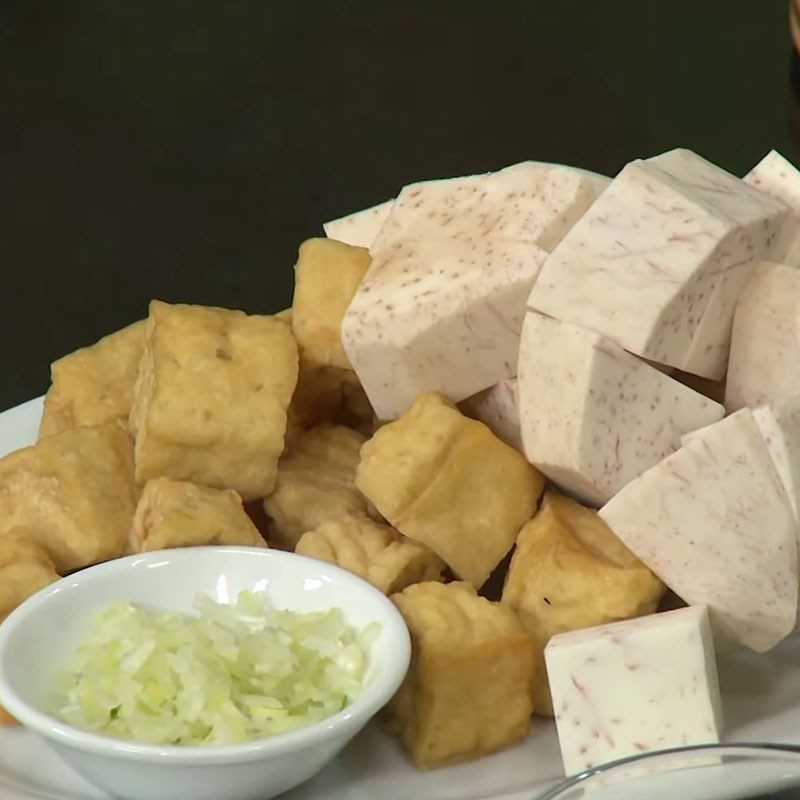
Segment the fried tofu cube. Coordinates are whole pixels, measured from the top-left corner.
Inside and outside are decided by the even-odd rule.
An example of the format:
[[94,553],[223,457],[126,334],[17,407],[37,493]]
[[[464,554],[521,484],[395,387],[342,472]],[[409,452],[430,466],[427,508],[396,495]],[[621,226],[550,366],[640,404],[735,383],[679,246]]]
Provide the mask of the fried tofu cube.
[[295,388],[298,369],[297,347],[288,324],[272,317],[248,315],[240,311],[188,305],[171,305],[153,300],[150,307],[145,348],[137,380],[130,423],[136,437],[135,457],[137,481],[143,483],[155,477],[167,477],[236,491],[246,500],[261,499],[272,491],[286,431],[286,411]]
[[377,429],[379,422],[364,389],[354,371],[346,371],[342,385],[343,401],[342,406],[346,423],[369,436]]
[[365,579],[385,594],[398,592],[415,583],[441,580],[445,564],[428,548],[403,536],[391,527],[377,522],[365,516],[360,517],[349,515],[326,521],[315,530],[305,533],[298,542],[295,552],[337,565]]
[[268,535],[269,543],[293,551],[303,534],[316,529],[325,521],[349,514],[358,515],[366,513],[367,501],[356,488],[354,481],[361,447],[366,440],[363,435],[346,427],[325,424],[316,427],[300,435],[279,464],[275,491],[264,501],[264,509],[271,519]]
[[75,428],[42,439],[34,446],[15,451],[0,460],[0,536],[17,527],[34,531],[40,544],[51,557],[56,570],[60,574],[124,554],[138,494],[133,475],[133,445],[128,433],[120,423],[107,423],[100,426]]
[[346,375],[351,371],[329,366],[315,366],[301,358],[300,362],[297,386],[288,410],[290,423],[306,429],[325,422],[335,422],[341,416]]
[[45,397],[43,414],[39,431],[40,438],[80,426],[92,426],[118,420],[127,421],[133,402],[133,392],[145,339],[145,321],[142,320],[101,339],[95,344],[78,350],[54,362],[51,367],[52,384]]
[[[287,443],[305,430],[325,422],[344,425],[371,435],[375,428],[375,417],[373,409],[357,376],[352,369],[320,364],[310,361],[300,354],[297,385],[288,409]],[[273,316],[292,325],[293,309],[288,308]]]
[[386,519],[404,535],[429,547],[444,560],[457,576],[479,588],[512,547],[522,525],[530,519],[544,486],[544,478],[520,454],[497,438],[484,424],[466,417],[440,395],[431,393],[420,396],[400,419],[379,429],[363,447],[355,484]]
[[412,585],[392,598],[406,621],[412,640],[412,664],[404,683],[388,707],[389,724],[398,732],[417,767],[426,768],[475,759],[513,744],[523,738],[529,731],[533,706],[531,680],[535,663],[533,638],[525,632],[513,611],[501,603],[494,603],[479,596],[471,585],[461,582],[447,584],[429,582]]
[[375,428],[375,415],[354,371],[329,366],[313,366],[301,358],[297,386],[288,410],[286,445],[289,450],[293,441],[304,431],[323,423],[342,425],[355,429],[370,436]]
[[0,621],[4,618],[28,597],[59,579],[52,559],[40,541],[35,531],[23,528],[15,528],[0,536]]
[[264,539],[243,508],[241,497],[234,490],[218,490],[182,481],[159,478],[150,481],[145,485],[134,515],[129,544],[129,552],[138,553],[175,547],[210,545],[239,545],[261,547],[266,546]]
[[317,238],[305,241],[300,247],[296,266],[292,321],[293,330],[304,359],[311,364],[351,369],[351,364],[341,344],[341,322],[371,262],[368,250],[331,239]]
[[627,549],[595,511],[554,492],[547,492],[539,513],[520,531],[501,600],[516,611],[524,627],[535,639],[537,664],[534,673],[534,706],[537,714],[553,716],[553,707],[544,660],[544,649],[551,637],[558,634],[653,613],[665,591],[665,586]]
[[[45,548],[37,541],[35,532],[20,528],[14,528],[0,538],[0,621],[30,596],[59,579],[51,559]],[[16,725],[19,721],[0,706],[0,725]]]

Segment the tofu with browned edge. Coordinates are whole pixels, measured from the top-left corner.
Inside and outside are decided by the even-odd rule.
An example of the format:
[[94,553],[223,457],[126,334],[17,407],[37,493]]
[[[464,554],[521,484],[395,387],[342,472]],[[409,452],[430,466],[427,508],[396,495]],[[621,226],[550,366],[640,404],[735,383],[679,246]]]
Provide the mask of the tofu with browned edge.
[[36,592],[59,579],[52,557],[41,542],[37,531],[24,528],[14,528],[0,536],[0,620],[2,620],[22,602]]
[[247,501],[265,497],[274,489],[278,460],[283,450],[288,408],[298,378],[298,348],[289,326],[279,319],[223,309],[188,305],[172,305],[154,300],[150,306],[145,349],[136,384],[130,424],[136,438],[135,456],[137,480],[142,483],[159,476],[237,491]]
[[466,417],[440,395],[426,394],[419,397],[402,418],[379,429],[363,447],[355,484],[390,523],[406,536],[428,546],[444,560],[457,576],[479,588],[512,547],[522,525],[530,519],[544,486],[544,477],[516,451],[498,439],[484,424]]
[[36,534],[37,540],[50,556],[58,574],[124,555],[138,493],[134,480],[133,444],[128,433],[120,423],[112,422],[100,426],[75,428],[42,439],[34,446],[15,451],[0,460],[0,535],[16,528],[28,529]]
[[129,544],[130,552],[137,553],[176,547],[211,545],[238,545],[263,547],[267,544],[243,507],[241,498],[234,490],[218,490],[182,481],[175,481],[165,478],[156,478],[145,485],[134,515]]
[[366,516],[348,515],[325,521],[317,528],[304,534],[298,543],[295,552],[340,566],[366,580],[386,595],[398,592],[415,583],[440,580],[444,571],[444,562],[428,548],[403,536],[390,526],[377,522]]
[[80,426],[92,426],[118,420],[126,422],[132,406],[134,388],[145,339],[145,321],[142,320],[103,338],[93,345],[80,349],[57,360],[51,366],[51,385],[45,397],[43,413],[39,430],[39,438]]
[[544,663],[544,649],[551,637],[561,633],[653,613],[665,591],[665,586],[620,541],[595,511],[554,492],[548,492],[537,515],[520,530],[501,599],[517,612],[523,627],[535,638],[537,662],[534,672],[534,706],[537,714],[551,716],[553,710],[548,678]]
[[346,427],[323,424],[299,435],[279,464],[275,489],[264,503],[265,511],[271,519],[268,534],[269,543],[282,548],[293,550],[304,533],[317,529],[323,522],[349,514],[360,515],[367,512],[367,501],[355,486],[355,476],[361,448],[366,439],[363,435]]
[[417,583],[392,598],[406,621],[412,640],[412,659],[409,674],[386,710],[391,726],[398,732],[417,767],[426,768],[475,759],[516,743],[526,735],[531,725],[532,700],[531,679],[534,662],[534,641],[523,629],[514,612],[506,606],[480,597],[469,583]]
[[350,369],[351,365],[342,345],[341,336],[342,319],[370,265],[371,261],[368,249],[348,245],[333,239],[318,238],[305,241],[300,247],[295,268],[295,284],[292,311],[292,327],[303,359],[310,364]]

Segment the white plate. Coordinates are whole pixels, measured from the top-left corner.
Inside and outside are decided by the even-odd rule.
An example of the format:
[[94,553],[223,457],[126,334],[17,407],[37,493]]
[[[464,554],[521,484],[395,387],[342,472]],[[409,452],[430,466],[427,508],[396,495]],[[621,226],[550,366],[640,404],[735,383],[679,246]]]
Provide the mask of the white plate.
[[[535,718],[532,735],[519,746],[474,763],[419,773],[409,764],[396,742],[373,725],[360,735],[334,763],[306,785],[283,796],[288,800],[393,800],[530,800],[563,778],[553,723]],[[800,636],[794,635],[768,654],[760,655],[731,648],[720,654],[720,673],[729,742],[775,742],[800,744]],[[87,785],[38,739],[24,730],[0,727],[0,800],[99,800],[105,796]],[[42,407],[41,397],[0,414],[0,456],[35,441]]]

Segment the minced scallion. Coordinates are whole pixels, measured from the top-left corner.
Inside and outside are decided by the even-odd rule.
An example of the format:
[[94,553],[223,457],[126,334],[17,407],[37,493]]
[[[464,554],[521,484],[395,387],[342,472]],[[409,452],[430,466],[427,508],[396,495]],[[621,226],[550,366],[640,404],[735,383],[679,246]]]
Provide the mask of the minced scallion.
[[64,672],[57,677],[54,713],[67,723],[96,732],[146,743],[183,745],[230,744],[275,735],[330,717],[348,706],[362,691],[370,646],[379,629],[374,623],[359,633],[349,626],[338,608],[322,612],[302,613],[272,608],[263,594],[242,592],[234,605],[219,604],[204,596],[197,599],[198,616],[152,611],[124,602],[114,603],[100,614],[96,625],[74,654]]

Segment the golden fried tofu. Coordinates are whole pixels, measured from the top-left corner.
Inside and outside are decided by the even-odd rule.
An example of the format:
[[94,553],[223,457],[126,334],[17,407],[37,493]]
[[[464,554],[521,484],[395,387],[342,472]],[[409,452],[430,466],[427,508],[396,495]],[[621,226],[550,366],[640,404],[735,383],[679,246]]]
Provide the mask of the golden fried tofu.
[[360,449],[365,441],[364,436],[346,427],[323,424],[303,433],[295,440],[290,451],[280,462],[275,490],[264,502],[264,507],[271,520],[268,537],[270,544],[293,550],[304,533],[315,530],[325,521],[349,514],[360,515],[366,513],[367,501],[355,487],[354,480]]
[[150,306],[146,342],[135,389],[130,425],[136,437],[135,456],[137,480],[142,483],[159,476],[237,491],[245,500],[260,499],[272,491],[286,431],[286,410],[295,388],[298,368],[297,346],[288,324],[272,317],[249,315],[239,311],[188,305],[170,305],[154,300]]
[[379,425],[379,423],[371,404],[355,372],[351,371],[346,371],[342,385],[343,399],[342,407],[344,412],[342,417],[343,423],[355,428],[368,436],[372,435]]
[[[13,528],[0,537],[0,622],[25,599],[59,579],[52,560],[47,551],[40,543],[35,531],[22,528]],[[0,705],[0,725],[18,725],[18,720]]]
[[484,425],[461,414],[454,406],[437,394],[423,394],[400,419],[379,429],[363,447],[355,484],[386,519],[403,534],[428,546],[444,560],[457,576],[479,588],[511,548],[522,525],[530,519],[544,486],[544,478],[516,451],[501,441]]
[[288,426],[294,437],[299,432],[326,422],[354,428],[366,434],[372,434],[374,413],[354,371],[330,366],[313,366],[301,358],[297,386],[288,410]]
[[308,239],[300,246],[295,271],[295,286],[293,302],[292,326],[304,359],[311,364],[352,368],[341,342],[341,321],[371,262],[369,250],[326,238]]
[[59,579],[52,559],[47,551],[41,544],[35,531],[22,528],[14,528],[0,537],[0,621],[4,618],[28,597]]
[[133,445],[129,434],[119,422],[91,427],[79,427],[44,438],[34,446],[15,451],[0,460],[0,536],[15,528],[30,529],[36,533],[37,540],[50,556],[57,572],[62,573],[124,554],[138,494],[133,478]]
[[145,341],[145,322],[142,320],[103,338],[93,345],[76,351],[54,362],[51,366],[51,386],[45,397],[43,414],[39,431],[40,438],[79,426],[93,426],[117,420],[127,421],[132,406],[134,386]]
[[412,658],[410,670],[402,686],[388,706],[390,726],[400,735],[418,768],[426,768],[478,758],[513,744],[523,738],[530,728],[532,709],[532,677],[535,663],[533,638],[525,632],[513,611],[504,605],[479,597],[471,585],[463,582],[445,584],[428,582],[412,585],[392,598],[403,616],[411,634]]
[[444,570],[444,563],[428,548],[403,536],[393,528],[364,516],[348,515],[326,521],[315,530],[305,533],[298,542],[295,552],[337,565],[365,579],[385,594],[398,592],[415,583],[440,580]]
[[175,481],[165,478],[156,478],[145,485],[134,515],[129,544],[129,551],[135,553],[178,547],[208,545],[239,545],[263,547],[267,544],[243,508],[241,497],[233,490],[219,490],[182,481]]
[[[299,360],[299,370],[297,384],[288,411],[287,442],[309,428],[326,422],[352,427],[370,436],[374,430],[374,412],[356,374],[352,369],[318,364],[303,357],[301,352]],[[292,326],[293,308],[288,308],[273,316],[285,321]]]
[[520,531],[501,600],[515,609],[525,629],[533,635],[537,645],[537,663],[534,686],[534,704],[537,714],[553,716],[553,709],[543,655],[545,646],[551,637],[557,634],[653,613],[665,591],[664,585],[627,549],[595,511],[554,492],[547,492],[538,514]]
[[298,382],[288,411],[290,422],[302,429],[308,429],[324,422],[336,422],[341,415],[343,402],[343,387],[347,374],[351,371],[329,366],[314,366],[301,358],[299,364]]

